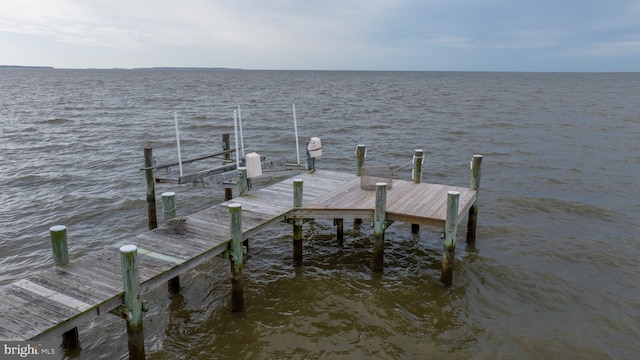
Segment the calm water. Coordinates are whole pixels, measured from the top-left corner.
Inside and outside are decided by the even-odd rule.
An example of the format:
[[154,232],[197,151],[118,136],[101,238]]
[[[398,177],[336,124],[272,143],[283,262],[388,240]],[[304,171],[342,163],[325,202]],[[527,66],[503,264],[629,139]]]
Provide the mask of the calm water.
[[[229,312],[228,263],[215,259],[182,277],[183,292],[171,296],[163,287],[146,295],[151,307],[145,318],[147,354],[150,359],[427,359],[635,359],[640,351],[639,226],[640,120],[640,74],[584,74],[223,71],[63,70],[0,70],[1,224],[0,284],[6,284],[52,265],[47,228],[58,223],[68,225],[71,259],[147,230],[143,166],[143,145],[150,143],[159,162],[176,160],[173,113],[180,118],[183,157],[187,158],[219,150],[223,133],[233,132],[232,109],[241,104],[246,145],[271,160],[296,158],[291,104],[296,103],[301,142],[315,135],[322,139],[324,156],[316,163],[319,168],[354,172],[354,149],[359,142],[368,146],[368,163],[398,167],[410,160],[415,148],[426,150],[425,181],[468,186],[471,155],[484,154],[477,247],[465,249],[461,228],[453,286],[445,289],[439,281],[442,244],[438,228],[422,228],[419,236],[412,235],[408,224],[393,224],[387,231],[384,276],[371,276],[370,265],[372,230],[367,222],[358,230],[347,220],[345,247],[335,247],[332,221],[319,221],[305,224],[304,267],[291,268],[291,226],[275,226],[253,240],[245,271],[247,311],[239,315]],[[110,359],[127,358],[125,323],[111,315],[80,328],[82,351],[66,354],[64,358]],[[213,182],[204,187],[160,185],[156,192],[177,191],[178,214],[190,213],[222,201],[223,191]],[[291,172],[272,172],[255,182],[257,188],[296,174]],[[410,179],[410,167],[397,171],[397,178]]]

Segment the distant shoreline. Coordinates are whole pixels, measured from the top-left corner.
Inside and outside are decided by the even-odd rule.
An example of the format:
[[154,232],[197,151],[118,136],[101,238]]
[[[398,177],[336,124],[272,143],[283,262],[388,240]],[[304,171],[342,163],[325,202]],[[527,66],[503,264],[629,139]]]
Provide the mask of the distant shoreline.
[[54,67],[46,66],[29,66],[11,65],[0,65],[0,68],[6,68],[25,69],[54,69]]
[[[78,70],[142,70],[244,70],[240,68],[211,67],[142,67],[140,68],[114,68],[110,69],[94,68],[78,68]],[[0,69],[56,69],[55,67],[49,66],[33,66],[11,65],[0,65]]]

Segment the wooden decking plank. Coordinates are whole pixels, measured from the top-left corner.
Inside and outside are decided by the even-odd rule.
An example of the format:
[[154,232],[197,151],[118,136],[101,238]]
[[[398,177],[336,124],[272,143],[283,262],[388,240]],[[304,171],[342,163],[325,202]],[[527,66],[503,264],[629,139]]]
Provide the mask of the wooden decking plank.
[[73,266],[84,266],[88,269],[101,273],[107,279],[109,274],[113,274],[113,276],[117,278],[121,277],[121,262],[119,253],[117,248],[113,247],[102,249],[94,253],[90,253],[79,258],[72,260],[74,264]]
[[[10,329],[4,326],[10,326],[10,323],[7,322],[1,325],[0,326],[0,339],[2,339],[5,341],[18,341],[23,340],[27,337],[26,336],[17,332],[11,331],[14,329]],[[7,318],[1,313],[0,312],[0,316],[4,319]]]
[[99,270],[94,267],[78,266],[67,264],[72,266],[56,267],[54,272],[50,272],[50,276],[63,279],[71,283],[83,283],[90,279],[91,287],[105,294],[111,294],[122,290],[122,282],[118,273],[116,275]]
[[77,314],[79,311],[66,305],[62,304],[58,302],[54,301],[47,297],[43,297],[39,295],[20,287],[14,286],[10,284],[6,289],[7,293],[11,294],[24,300],[38,305],[51,311],[57,314],[62,318],[68,318]]
[[[55,292],[55,296],[63,296],[67,298],[66,301],[72,301],[69,299],[75,299],[88,306],[86,309],[99,304],[106,298],[111,297],[114,289],[110,287],[106,288],[102,288],[98,282],[89,281],[85,275],[81,277],[73,274],[61,271],[51,271],[33,275],[26,280],[28,281]],[[98,277],[96,272],[94,277]]]
[[28,324],[30,324],[37,328],[48,328],[53,326],[64,320],[68,317],[55,311],[53,311],[34,302],[21,298],[9,293],[10,294],[3,294],[1,301],[11,305],[14,309],[12,315],[17,318]]
[[229,216],[227,208],[217,207],[187,217],[187,221],[186,223],[188,231],[192,231],[200,237],[200,240],[213,246],[215,243],[224,242],[230,237],[229,222]]
[[16,304],[4,302],[0,299],[0,318],[2,318],[2,326],[9,334],[18,334],[19,338],[3,338],[3,340],[24,340],[29,338],[40,331],[40,328],[36,324],[28,322],[18,316],[15,315],[16,308]]
[[116,247],[129,244],[138,246],[139,248],[152,249],[156,252],[174,257],[184,262],[203,251],[205,247],[198,242],[194,242],[192,237],[188,237],[177,234],[174,234],[170,237],[161,232],[153,232],[154,237],[148,236],[142,236],[142,234],[131,239],[114,245]]
[[[20,287],[39,296],[48,298],[59,303],[80,311],[84,311],[89,309],[93,306],[87,302],[94,302],[95,299],[82,296],[71,296],[65,292],[51,289],[51,287],[56,288],[56,286],[52,286],[52,284],[45,281],[43,282],[49,286],[45,286],[40,282],[35,282],[31,279],[29,280],[20,280],[12,284],[12,285]],[[61,287],[66,290],[65,286]],[[42,279],[42,277],[38,277],[38,279]]]

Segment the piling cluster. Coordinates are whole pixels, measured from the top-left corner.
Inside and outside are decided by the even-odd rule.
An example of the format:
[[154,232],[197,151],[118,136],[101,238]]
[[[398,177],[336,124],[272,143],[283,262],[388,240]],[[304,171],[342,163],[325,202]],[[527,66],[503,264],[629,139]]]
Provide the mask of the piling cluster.
[[[121,264],[124,294],[124,303],[110,312],[126,320],[129,354],[130,359],[145,359],[143,324],[143,316],[147,306],[140,293],[140,280],[138,266],[138,248],[134,245],[120,246]],[[228,204],[230,241],[226,253],[230,261],[231,311],[244,311],[244,260],[242,216],[242,204],[235,202]],[[459,213],[460,192],[456,191],[448,191],[446,217],[443,232],[444,237],[441,280],[446,287],[452,284]],[[390,223],[387,217],[387,192],[390,184],[378,181],[375,188],[375,206],[373,214],[373,243],[371,267],[373,272],[382,272],[384,267],[384,252],[385,230]],[[478,198],[477,193],[480,183],[482,155],[474,155],[471,164],[472,175],[471,189],[476,191],[475,200],[469,209],[466,240],[468,244],[475,244],[478,210]],[[157,228],[155,184],[152,149],[147,147],[144,151],[145,165],[145,175],[147,184],[148,226],[150,230]],[[66,226],[58,225],[50,228],[50,234],[55,266],[62,267],[69,263]],[[294,217],[287,220],[292,226],[293,258],[293,267],[301,266],[303,262],[303,225],[306,219],[299,217]],[[162,196],[164,224],[176,217],[176,201],[174,192],[164,192]],[[423,179],[424,151],[417,148],[413,155],[413,165],[412,178],[414,183],[421,183]],[[304,208],[303,179],[293,179],[293,210]],[[70,349],[78,346],[78,329],[74,328],[63,333],[62,347]],[[363,144],[356,147],[356,175],[363,176],[366,148]],[[238,196],[242,196],[250,186],[246,182],[246,168],[238,167]],[[344,218],[335,218],[337,243],[341,246],[344,238]],[[167,283],[169,291],[177,293],[180,289],[180,278],[176,276]],[[418,233],[420,227],[416,224],[412,224],[412,233]],[[232,200],[232,193],[225,190],[225,200]],[[229,135],[222,137],[228,149]],[[362,219],[354,219],[354,224],[362,223]]]

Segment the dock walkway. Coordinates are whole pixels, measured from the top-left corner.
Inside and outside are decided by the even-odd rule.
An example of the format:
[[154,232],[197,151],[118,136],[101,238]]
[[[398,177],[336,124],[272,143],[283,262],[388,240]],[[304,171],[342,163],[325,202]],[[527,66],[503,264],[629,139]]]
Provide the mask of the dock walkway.
[[[193,214],[175,218],[162,227],[142,233],[126,242],[138,247],[141,293],[146,292],[226,251],[231,240],[228,204],[239,203],[242,207],[242,225],[243,239],[253,236],[269,225],[295,218],[373,218],[376,191],[361,190],[359,177],[353,174],[318,170],[311,174],[302,174]],[[0,340],[49,340],[114,309],[123,304],[123,288],[119,247],[126,244],[120,243],[72,260],[67,265],[56,266],[0,288]],[[460,192],[459,219],[468,211],[476,199],[477,193],[469,188],[395,180],[387,195],[387,220],[427,225],[443,225],[445,221],[448,191]],[[303,208],[293,208],[293,179],[303,179]]]

